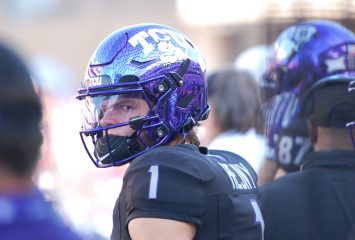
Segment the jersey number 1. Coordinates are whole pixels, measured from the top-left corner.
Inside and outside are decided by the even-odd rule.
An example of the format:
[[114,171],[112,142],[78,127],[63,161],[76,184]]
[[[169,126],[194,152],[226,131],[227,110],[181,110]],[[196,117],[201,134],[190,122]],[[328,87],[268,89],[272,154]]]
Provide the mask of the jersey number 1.
[[264,231],[265,227],[263,218],[257,202],[255,199],[250,199],[250,202],[253,208],[255,215],[255,223],[260,224],[261,228],[261,232],[262,240],[264,239]]
[[149,193],[148,198],[151,199],[156,199],[157,197],[157,189],[159,177],[159,166],[157,165],[152,165],[149,170],[148,172],[152,173],[151,174],[149,188]]

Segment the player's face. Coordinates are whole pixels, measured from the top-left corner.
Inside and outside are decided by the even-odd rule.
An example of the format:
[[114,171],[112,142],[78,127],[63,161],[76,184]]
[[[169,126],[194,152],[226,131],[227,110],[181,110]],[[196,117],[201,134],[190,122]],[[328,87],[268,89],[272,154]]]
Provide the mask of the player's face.
[[[101,105],[102,117],[100,121],[101,126],[105,127],[126,122],[135,117],[145,117],[149,109],[147,102],[141,98],[115,97],[111,97],[107,100],[103,101]],[[135,131],[128,125],[110,129],[107,132],[111,135],[126,136],[130,136]]]

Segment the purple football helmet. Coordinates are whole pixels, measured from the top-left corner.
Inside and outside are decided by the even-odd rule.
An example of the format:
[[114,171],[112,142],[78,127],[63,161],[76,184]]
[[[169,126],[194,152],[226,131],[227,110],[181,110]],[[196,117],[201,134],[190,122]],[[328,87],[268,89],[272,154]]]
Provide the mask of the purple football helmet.
[[343,81],[348,82],[355,79],[355,36],[351,31],[340,25],[334,22],[323,20],[317,20],[299,23],[285,29],[279,36],[275,42],[269,59],[267,69],[263,81],[275,88],[276,96],[267,103],[264,110],[266,118],[266,130],[268,139],[272,142],[272,134],[288,126],[292,119],[300,117],[301,112],[306,112],[309,107],[308,100],[315,88],[327,83],[337,81]]
[[355,67],[354,61],[355,49],[355,35],[348,29],[334,22],[323,20],[298,23],[284,30],[275,41],[272,52],[269,59],[264,81],[275,85],[277,93],[291,91],[297,94],[305,93],[309,89],[327,82],[341,80],[350,81],[354,79]]
[[[83,124],[80,133],[84,146],[93,163],[98,167],[106,167],[123,165],[143,153],[151,149],[169,142],[178,134],[184,137],[198,121],[207,119],[209,108],[207,104],[207,85],[205,75],[205,61],[195,44],[179,31],[166,26],[155,24],[141,24],[120,29],[112,33],[101,42],[93,54],[87,67],[86,74],[77,98],[82,101]],[[115,130],[129,128],[131,132],[124,134],[116,134]],[[106,121],[104,116],[109,113],[115,115]],[[138,111],[142,106],[143,101],[146,111]]]

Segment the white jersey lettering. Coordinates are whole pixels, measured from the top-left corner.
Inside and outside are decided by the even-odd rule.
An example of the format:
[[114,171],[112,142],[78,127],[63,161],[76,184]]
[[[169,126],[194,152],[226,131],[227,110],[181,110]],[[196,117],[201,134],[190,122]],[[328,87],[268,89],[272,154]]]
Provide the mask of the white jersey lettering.
[[244,165],[240,163],[238,164],[230,164],[218,163],[219,167],[220,165],[224,171],[225,171],[231,182],[233,190],[234,189],[255,189],[256,185],[250,173]]

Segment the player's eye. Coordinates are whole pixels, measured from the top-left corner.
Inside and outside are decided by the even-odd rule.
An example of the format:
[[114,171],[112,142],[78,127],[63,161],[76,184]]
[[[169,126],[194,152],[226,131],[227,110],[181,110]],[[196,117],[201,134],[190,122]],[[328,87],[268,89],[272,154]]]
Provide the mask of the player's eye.
[[121,111],[128,112],[133,110],[134,108],[132,106],[128,105],[122,105],[120,106],[119,107],[120,112]]
[[111,106],[110,109],[111,110],[116,111],[122,113],[126,113],[134,110],[134,106],[133,105],[128,103],[123,103],[123,102],[121,103],[117,103]]

